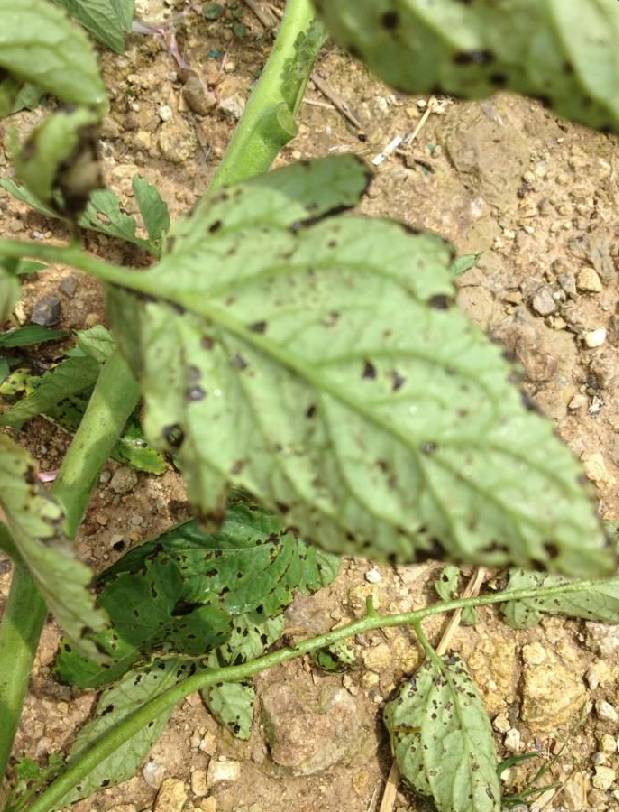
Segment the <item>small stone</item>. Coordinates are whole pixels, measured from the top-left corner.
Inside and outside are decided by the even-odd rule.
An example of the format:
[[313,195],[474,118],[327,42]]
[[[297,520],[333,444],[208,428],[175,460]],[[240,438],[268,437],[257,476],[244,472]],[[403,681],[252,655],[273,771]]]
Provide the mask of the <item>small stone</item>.
[[512,728],[508,730],[504,740],[504,745],[507,750],[513,753],[519,752],[520,747],[520,743],[521,735],[518,729]]
[[[602,684],[611,682],[613,678],[612,672],[606,662],[602,661],[599,661],[592,664],[588,670],[586,676],[589,687],[593,690],[597,689]],[[590,643],[599,645],[599,641],[593,639],[590,634]],[[602,624],[587,624],[590,626],[602,626]],[[603,628],[606,628],[605,623]]]
[[173,115],[172,109],[169,105],[165,104],[160,106],[159,111],[159,115],[162,122],[168,122],[172,119]]
[[152,134],[147,131],[142,130],[135,133],[133,140],[134,145],[136,149],[148,151],[152,148]]
[[372,584],[379,584],[382,580],[382,576],[379,570],[375,566],[373,568],[367,571],[364,576],[366,581]]
[[143,777],[147,784],[152,788],[158,790],[161,788],[166,772],[165,767],[154,761],[148,760],[144,766],[142,772]]
[[199,744],[198,749],[201,751],[213,757],[216,753],[216,738],[215,734],[208,732],[202,739]]
[[373,671],[379,672],[387,668],[393,660],[391,647],[385,643],[380,643],[379,645],[371,648],[365,649],[362,654],[362,660],[365,667]]
[[563,291],[569,296],[576,296],[576,283],[574,275],[570,272],[565,272],[565,271],[558,274],[557,279]]
[[116,494],[127,494],[134,490],[138,482],[138,477],[134,470],[126,466],[120,466],[114,473],[110,482],[110,487]]
[[219,106],[222,111],[229,114],[234,120],[239,120],[243,114],[245,107],[245,100],[241,95],[237,93],[222,100]]
[[165,779],[162,784],[153,807],[153,812],[180,812],[186,802],[188,795],[184,782],[177,779]]
[[57,296],[51,295],[46,295],[36,300],[33,305],[31,320],[32,323],[40,326],[49,327],[57,326],[61,319],[61,301]]
[[506,714],[503,713],[496,716],[492,723],[495,730],[499,733],[503,734],[507,733],[511,726],[508,718]]
[[65,277],[60,283],[59,286],[60,291],[68,297],[71,298],[74,296],[78,287],[78,279],[74,276]]
[[571,400],[568,404],[568,409],[572,411],[576,411],[581,409],[587,405],[588,401],[587,397],[581,393],[577,393]]
[[207,778],[207,772],[204,770],[195,770],[191,772],[190,779],[191,790],[196,796],[201,797],[207,796],[208,791]]
[[591,757],[591,761],[593,765],[604,765],[608,763],[608,759],[607,754],[598,751],[593,753]]
[[609,790],[616,778],[616,774],[614,770],[606,766],[597,766],[592,780],[592,784],[594,788],[602,790]]
[[217,105],[217,99],[214,93],[208,91],[198,76],[192,73],[189,77],[183,88],[183,96],[190,110],[199,115],[206,115]]
[[589,292],[600,292],[602,289],[602,285],[601,280],[597,272],[591,268],[586,268],[581,270],[577,277],[576,283],[579,290]]
[[592,348],[596,348],[601,346],[605,343],[607,336],[607,330],[604,328],[597,328],[593,330],[585,332],[582,336],[587,347]]
[[548,286],[543,286],[537,290],[532,299],[532,308],[540,315],[547,316],[555,312],[557,305],[552,289]]
[[380,678],[378,674],[373,671],[368,671],[362,675],[361,680],[362,687],[366,689],[370,689],[377,686],[380,682]]
[[198,808],[204,812],[217,812],[217,802],[214,797],[210,797],[200,801]]
[[619,719],[619,714],[615,708],[615,707],[605,700],[598,700],[595,704],[597,715],[602,720],[618,723]]
[[211,787],[216,784],[222,782],[231,782],[240,779],[241,766],[240,762],[230,761],[218,761],[212,760],[209,764],[207,774],[207,786]]
[[613,753],[617,752],[617,743],[615,738],[611,735],[605,732],[599,739],[600,750],[604,753]]

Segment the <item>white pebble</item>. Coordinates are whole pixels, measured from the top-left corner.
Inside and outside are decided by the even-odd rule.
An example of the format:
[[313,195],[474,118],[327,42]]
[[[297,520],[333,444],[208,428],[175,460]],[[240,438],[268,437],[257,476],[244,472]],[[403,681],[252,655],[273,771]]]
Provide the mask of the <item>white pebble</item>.
[[210,788],[217,783],[227,781],[234,781],[238,780],[240,776],[241,766],[240,762],[230,761],[215,761],[213,760],[209,763],[207,775],[207,783]]
[[605,343],[607,336],[607,330],[604,328],[598,328],[584,333],[584,343],[590,348],[596,348],[601,346]]
[[364,576],[366,581],[372,584],[379,584],[382,580],[382,576],[379,570],[375,566],[373,568],[367,571]]
[[615,708],[615,707],[605,700],[599,700],[596,704],[596,708],[597,714],[600,719],[612,722],[616,722],[619,721],[619,714]]
[[171,120],[173,116],[172,110],[170,106],[166,104],[160,106],[159,111],[159,115],[162,122],[167,122]]
[[511,728],[511,729],[507,731],[504,741],[505,748],[511,752],[515,753],[519,751],[520,747],[520,742],[521,736],[519,730],[515,728]]

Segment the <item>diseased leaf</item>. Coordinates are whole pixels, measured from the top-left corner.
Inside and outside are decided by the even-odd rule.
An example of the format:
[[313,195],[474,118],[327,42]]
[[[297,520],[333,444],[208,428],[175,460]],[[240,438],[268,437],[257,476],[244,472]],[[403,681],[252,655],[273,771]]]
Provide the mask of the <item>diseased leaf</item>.
[[[149,667],[141,670],[129,672],[118,684],[103,693],[98,701],[95,717],[80,730],[69,755],[68,764],[99,737],[140,707],[190,675],[191,665],[174,660],[157,660]],[[59,802],[58,808],[64,807],[103,788],[109,788],[133,776],[139,766],[163,731],[172,712],[171,707],[116,749],[113,754],[101,761],[94,770]]]
[[134,0],[54,0],[66,8],[68,12],[90,31],[105,45],[118,53],[123,53],[125,46],[125,34],[130,31],[134,12]]
[[255,691],[252,685],[241,683],[224,683],[218,686],[203,690],[200,693],[208,709],[218,721],[227,727],[234,736],[242,740],[250,739],[252,729],[255,695]]
[[84,690],[95,690],[109,685],[119,679],[140,660],[141,656],[136,647],[123,640],[114,629],[107,629],[91,636],[99,651],[104,652],[107,657],[107,662],[99,663],[85,657],[66,640],[62,640],[59,649],[54,665],[54,675],[60,682],[72,685]]
[[619,37],[619,4],[614,0],[505,0],[495,3],[484,0],[433,0],[313,0],[337,42],[362,58],[375,73],[399,90],[415,93],[442,93],[470,98],[481,98],[506,89],[540,98],[559,114],[598,129],[619,129],[619,101],[616,90],[619,79],[619,64],[616,58],[616,44]]
[[258,611],[264,618],[273,616],[290,604],[296,591],[313,592],[332,581],[339,568],[339,560],[303,542],[282,526],[278,519],[263,511],[241,503],[230,505],[220,532],[205,534],[194,521],[180,525],[151,542],[142,545],[129,553],[107,572],[109,576],[139,572],[147,561],[153,562],[151,566],[174,565],[182,582],[182,600],[191,605],[216,602],[232,615]]
[[451,565],[443,569],[439,577],[434,584],[434,588],[438,596],[444,601],[452,600],[456,596],[461,574],[459,568]]
[[316,664],[321,668],[329,672],[340,672],[349,670],[357,665],[357,655],[354,648],[350,642],[343,641],[327,647],[316,652],[315,659]]
[[498,761],[490,721],[478,693],[461,660],[453,656],[442,660],[440,665],[432,660],[426,660],[413,678],[402,686],[397,697],[385,706],[384,721],[390,735],[391,748],[405,783],[418,794],[433,799],[438,812],[497,812],[501,809],[499,779],[497,769]]
[[257,613],[251,612],[246,614],[234,616],[232,620],[232,632],[230,638],[222,645],[208,655],[206,661],[209,668],[217,668],[227,665],[236,665],[259,657],[278,640],[282,637],[284,628],[284,615],[280,614],[272,618],[265,619]]
[[88,567],[77,559],[73,547],[61,531],[64,517],[61,507],[44,488],[36,477],[35,464],[28,453],[14,443],[5,434],[0,434],[0,507],[4,512],[7,525],[17,548],[52,613],[74,646],[86,656],[98,657],[96,647],[86,637],[87,633],[103,631],[107,619],[101,609],[95,609],[94,600],[88,589],[92,576]]
[[138,175],[133,178],[133,189],[150,242],[156,246],[160,246],[162,238],[170,229],[170,216],[168,207],[161,197],[156,187],[152,185]]
[[610,572],[615,563],[588,496],[579,482],[580,466],[553,434],[552,425],[524,408],[500,351],[452,305],[452,253],[443,241],[427,234],[412,234],[396,223],[352,217],[326,218],[329,211],[355,202],[366,183],[366,168],[349,156],[291,166],[202,202],[192,217],[176,228],[173,248],[154,269],[126,274],[126,287],[151,298],[131,310],[130,292],[115,292],[111,312],[120,348],[138,361],[145,402],[145,435],[161,448],[175,451],[204,521],[219,522],[227,488],[231,484],[255,494],[269,509],[278,510],[305,536],[327,549],[409,561],[430,554],[461,562],[500,566],[510,563],[543,565],[554,571],[581,575]]
[[[504,620],[513,628],[523,629],[536,625],[544,615],[561,615],[612,624],[619,623],[619,576],[594,585],[587,590],[546,597],[523,599],[503,604],[501,610]],[[567,583],[568,579],[557,576],[548,576],[543,574],[529,572],[519,569],[512,569],[509,574],[509,581],[506,591],[548,587]]]
[[102,106],[106,97],[105,87],[99,75],[95,52],[83,31],[69,20],[65,12],[44,0],[0,0],[0,66],[10,74],[24,81],[29,82],[69,103],[94,107]]

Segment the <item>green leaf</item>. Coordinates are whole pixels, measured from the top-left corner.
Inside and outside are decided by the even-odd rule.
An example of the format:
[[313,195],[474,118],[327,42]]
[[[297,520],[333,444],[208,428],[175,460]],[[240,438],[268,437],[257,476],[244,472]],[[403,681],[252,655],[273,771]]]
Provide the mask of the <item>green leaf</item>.
[[134,192],[150,242],[154,245],[161,245],[162,238],[170,229],[170,216],[168,207],[161,197],[156,187],[152,185],[136,174],[132,183]]
[[98,39],[105,45],[118,53],[123,53],[125,46],[125,34],[130,31],[134,13],[134,0],[56,0],[74,17]]
[[26,188],[15,183],[12,179],[6,178],[0,178],[0,187],[3,188],[16,199],[24,203],[40,214],[44,216],[56,218],[60,215],[50,207],[43,204],[32,194]]
[[[10,316],[19,298],[20,292],[20,285],[14,274],[0,264],[0,324],[7,320]],[[2,337],[0,335],[0,342]]]
[[209,668],[217,668],[228,665],[236,665],[259,657],[278,640],[282,637],[284,629],[284,614],[265,619],[253,611],[247,614],[234,616],[231,636],[224,644],[208,655],[206,662]]
[[34,84],[26,83],[19,90],[15,98],[12,110],[13,115],[25,109],[32,110],[38,106],[45,92],[43,89]]
[[469,270],[475,266],[481,257],[481,253],[474,253],[457,257],[453,262],[450,270],[453,276],[458,276]]
[[20,260],[14,272],[17,276],[28,275],[39,272],[46,269],[47,265],[43,263],[34,261]]
[[226,726],[235,737],[244,740],[250,739],[252,729],[255,694],[253,686],[241,683],[224,683],[218,686],[203,690],[200,693],[208,709],[219,722]]
[[495,4],[484,0],[433,0],[341,0],[334,2],[315,0],[315,4],[337,42],[359,56],[383,79],[400,90],[412,93],[442,93],[470,98],[481,98],[506,89],[540,98],[559,114],[598,129],[619,129],[619,100],[616,92],[619,76],[616,49],[619,38],[619,4],[613,0],[509,0]]
[[41,344],[45,342],[58,340],[67,336],[67,332],[62,330],[57,330],[36,325],[26,325],[26,326],[9,331],[0,335],[0,347],[5,348],[11,348]]
[[[524,599],[503,604],[501,610],[504,619],[512,628],[522,629],[531,627],[539,623],[543,615],[561,615],[612,624],[619,623],[619,576],[594,585],[587,590],[572,593],[560,594],[554,596]],[[568,579],[557,576],[547,576],[518,569],[512,569],[509,574],[509,580],[506,591],[524,589],[542,588],[567,583]]]
[[497,767],[498,761],[490,722],[474,683],[469,677],[461,660],[455,657],[426,660],[413,678],[402,686],[397,697],[385,706],[384,720],[390,735],[391,748],[405,783],[418,794],[432,798],[439,812],[500,812],[500,789]]
[[62,640],[54,665],[54,675],[60,682],[75,686],[83,690],[95,690],[109,685],[119,679],[141,659],[141,655],[137,648],[123,640],[114,629],[107,629],[92,635],[92,639],[98,650],[106,655],[108,661],[103,663],[94,661],[85,657],[66,640]]
[[100,364],[103,364],[109,360],[115,348],[114,339],[108,330],[103,325],[96,325],[91,328],[81,330],[76,333],[77,344],[80,351],[95,360]]
[[428,234],[412,234],[396,223],[353,217],[328,217],[328,211],[354,203],[366,184],[366,168],[349,156],[291,166],[202,202],[192,217],[176,227],[173,249],[156,267],[138,273],[127,271],[124,288],[137,290],[142,298],[131,319],[113,318],[132,294],[117,292],[111,316],[120,347],[140,354],[145,436],[161,448],[175,451],[188,481],[189,494],[206,522],[218,523],[227,487],[234,485],[255,494],[269,509],[278,510],[307,538],[328,549],[410,561],[429,554],[467,563],[542,565],[559,572],[583,575],[609,572],[615,564],[587,493],[582,490],[579,464],[553,434],[552,424],[525,409],[500,350],[450,304],[453,291],[452,253],[444,242]]
[[24,81],[29,82],[69,103],[97,107],[104,103],[106,96],[105,87],[99,74],[95,52],[83,31],[69,20],[65,12],[44,0],[0,0],[0,66],[10,74]]
[[61,530],[64,519],[62,508],[43,487],[36,476],[34,461],[26,451],[14,443],[5,434],[0,434],[0,507],[4,512],[7,525],[17,548],[52,613],[76,648],[86,655],[97,658],[97,650],[90,640],[86,639],[88,633],[101,631],[106,626],[106,618],[102,610],[94,608],[94,598],[88,590],[92,575],[88,567],[77,559],[74,549]]
[[36,388],[28,395],[9,408],[0,418],[0,425],[15,427],[19,428],[26,421],[40,414],[47,414],[62,401],[74,394],[93,387],[96,382],[100,369],[99,363],[91,357],[83,356],[67,358],[36,381]]
[[212,534],[204,533],[194,521],[183,524],[132,551],[107,572],[109,576],[137,572],[150,560],[153,567],[174,565],[182,581],[182,599],[189,604],[218,602],[231,615],[257,611],[264,617],[270,617],[278,613],[292,602],[295,591],[313,592],[332,581],[340,567],[338,560],[303,542],[281,525],[278,519],[263,511],[238,502],[230,506],[220,531]]
[[97,114],[83,107],[70,112],[60,112],[46,118],[33,132],[15,160],[15,176],[26,188],[32,196],[46,208],[50,208],[62,216],[75,214],[84,208],[92,191],[101,185],[100,169],[97,158],[96,137],[92,128],[97,121]]
[[330,672],[340,672],[349,670],[357,665],[357,656],[354,648],[349,641],[341,641],[318,651],[314,658],[317,665],[324,670]]
[[[116,685],[103,693],[98,702],[94,718],[81,729],[70,751],[68,764],[85,750],[99,737],[146,703],[189,676],[190,665],[175,660],[159,661],[145,669],[130,672]],[[90,795],[103,787],[108,788],[132,777],[143,760],[162,733],[172,712],[171,707],[120,746],[113,754],[101,761],[93,771],[58,803],[57,808],[64,807]]]
[[434,588],[438,596],[444,601],[452,600],[457,594],[461,574],[459,568],[451,565],[443,569],[439,577],[434,583]]
[[10,373],[10,367],[8,361],[4,358],[0,356],[0,384],[4,382]]

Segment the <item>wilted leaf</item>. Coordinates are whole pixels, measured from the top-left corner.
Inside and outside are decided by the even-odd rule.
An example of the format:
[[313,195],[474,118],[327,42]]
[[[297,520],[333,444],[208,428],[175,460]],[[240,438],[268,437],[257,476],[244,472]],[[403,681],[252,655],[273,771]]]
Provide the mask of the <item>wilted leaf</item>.
[[619,79],[619,64],[616,58],[616,44],[619,37],[619,4],[614,0],[504,0],[498,3],[482,0],[345,0],[313,0],[337,42],[359,56],[383,79],[400,90],[412,93],[442,93],[470,98],[481,98],[506,89],[540,98],[561,115],[599,129],[619,129],[619,101],[616,90]]
[[69,103],[97,107],[103,104],[106,98],[105,87],[99,74],[95,52],[83,31],[69,20],[65,12],[44,0],[0,0],[0,68],[4,68],[8,73],[24,81],[29,82]]
[[66,8],[68,12],[90,31],[105,45],[118,53],[123,53],[125,46],[125,34],[130,31],[134,13],[134,0],[54,0]]
[[[528,628],[535,625],[541,620],[543,615],[560,615],[613,624],[619,623],[619,576],[597,583],[586,590],[556,595],[551,597],[538,597],[519,600],[503,604],[501,611],[506,622],[514,628]],[[506,591],[549,587],[568,583],[568,579],[557,576],[547,576],[518,569],[510,570],[508,586]]]
[[453,307],[452,253],[442,240],[383,220],[326,217],[329,211],[355,202],[366,183],[366,170],[348,156],[289,167],[201,202],[191,219],[176,227],[173,250],[154,269],[126,274],[126,286],[149,296],[131,311],[129,293],[115,292],[110,311],[121,349],[133,358],[141,353],[140,375],[145,399],[144,429],[150,441],[175,451],[186,475],[190,494],[205,521],[218,522],[230,483],[251,492],[309,538],[328,549],[412,561],[419,555],[443,555],[457,561],[493,565],[537,563],[556,571],[582,575],[608,572],[615,564],[590,502],[579,481],[580,466],[553,434],[552,424],[525,410],[500,351]]
[[89,569],[77,559],[73,547],[63,534],[62,528],[64,517],[61,507],[43,487],[36,476],[35,464],[26,451],[14,443],[5,434],[0,434],[0,507],[4,512],[7,525],[17,548],[52,613],[76,648],[88,656],[97,656],[96,648],[86,637],[87,633],[101,631],[106,625],[105,613],[94,607],[94,598],[88,590],[92,575]]
[[246,740],[250,738],[252,729],[255,692],[253,686],[241,683],[224,683],[200,692],[207,707],[217,720],[223,724],[239,739]]
[[[95,717],[80,730],[69,755],[68,765],[73,757],[77,757],[99,737],[149,701],[189,676],[191,665],[172,660],[156,662],[148,668],[130,672],[116,685],[103,693],[98,701]],[[113,786],[133,776],[139,766],[163,731],[172,712],[171,707],[116,749],[113,754],[101,761],[93,771],[61,800],[57,808],[64,807],[101,789]]]
[[450,656],[439,664],[427,659],[413,678],[403,685],[397,697],[385,706],[384,720],[390,735],[391,747],[405,783],[418,794],[432,798],[439,812],[500,812],[500,787],[497,769],[498,761],[490,721],[482,704],[476,687],[459,659]]

